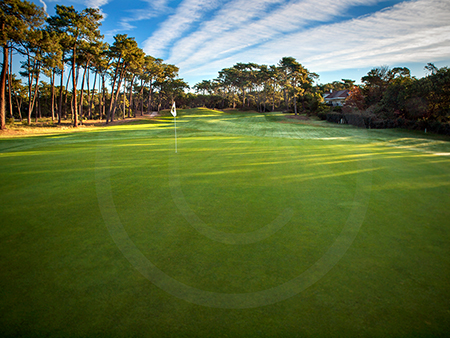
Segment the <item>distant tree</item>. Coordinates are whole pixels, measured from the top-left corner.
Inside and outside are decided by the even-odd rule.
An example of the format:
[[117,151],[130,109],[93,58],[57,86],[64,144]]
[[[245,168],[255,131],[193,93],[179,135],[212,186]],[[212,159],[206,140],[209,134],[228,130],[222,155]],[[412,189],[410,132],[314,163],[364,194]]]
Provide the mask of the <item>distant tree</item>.
[[430,72],[432,74],[430,75],[434,75],[438,72],[438,68],[432,63],[427,63],[427,65],[423,68],[426,70]]
[[[151,57],[153,56],[145,56],[144,59],[143,73],[141,75],[141,82],[143,86],[148,86],[147,91],[148,89],[147,98],[147,114],[153,109],[153,99],[154,87],[157,80],[162,77],[163,71],[163,66],[162,59]],[[143,114],[144,94],[144,87],[142,87],[141,106],[141,115]]]
[[59,75],[60,79],[59,92],[59,99],[54,98],[58,101],[58,108],[57,112],[58,124],[61,124],[61,120],[64,113],[65,115],[63,102],[64,94],[63,86],[64,80],[64,76],[65,66],[67,62],[67,57],[70,51],[69,40],[68,35],[61,28],[58,21],[48,18],[47,21],[47,29],[52,38],[55,43],[54,47],[58,49],[55,54],[50,53],[48,60],[49,66],[53,65],[56,66],[53,70],[53,75]]
[[73,98],[73,108],[74,112],[73,117],[73,123],[76,128],[78,125],[77,81],[76,70],[78,49],[84,44],[96,41],[100,36],[99,26],[102,18],[99,9],[87,8],[80,12],[76,11],[73,6],[68,7],[60,5],[56,5],[56,15],[47,19],[48,22],[55,30],[64,35],[66,44],[71,52],[72,82]]
[[10,80],[8,84],[12,97],[14,100],[16,104],[18,115],[21,122],[22,120],[22,105],[27,96],[27,87],[26,87],[22,84],[22,80],[20,78],[16,78],[16,74],[11,74]]
[[256,84],[258,100],[258,112],[266,112],[267,95],[269,94],[271,88],[270,83],[271,75],[269,67],[266,65],[259,65],[259,71],[255,74],[257,75]]
[[272,94],[272,111],[276,110],[275,109],[275,102],[276,94],[279,90],[280,86],[280,72],[277,66],[273,65],[271,65],[270,67],[269,65],[266,83],[268,91]]
[[351,90],[355,87],[354,86],[355,81],[350,79],[341,79],[342,83],[343,83],[344,89]]
[[279,75],[280,73],[279,80],[280,85],[283,89],[283,93],[285,109],[286,111],[289,110],[289,102],[290,100],[289,95],[291,87],[290,80],[289,82],[290,65],[292,61],[296,62],[294,58],[290,57],[289,58],[285,57],[279,62],[278,67]]
[[101,51],[102,45],[100,41],[100,36],[96,36],[93,40],[89,42],[83,41],[80,45],[78,52],[78,65],[83,68],[83,74],[81,80],[80,100],[79,111],[80,118],[83,118],[84,94],[85,93],[84,86],[86,82],[87,88],[88,112],[88,116],[90,120],[90,108],[89,110],[90,102],[90,80],[89,71],[95,59]]
[[178,75],[179,68],[174,65],[168,64],[161,64],[161,70],[158,74],[155,80],[155,86],[158,90],[158,104],[157,111],[159,112],[161,108],[164,99],[169,100],[173,100],[172,84]]
[[[284,57],[279,61],[279,66],[283,74],[283,83],[285,92],[288,91],[293,94],[294,102],[294,114],[297,115],[298,114],[297,105],[298,96],[302,96],[306,89],[313,81],[318,75],[314,73],[311,73],[293,58],[291,57]],[[302,100],[303,103],[303,97]]]
[[130,65],[128,70],[129,86],[129,97],[128,118],[130,118],[131,108],[132,110],[133,98],[133,89],[135,84],[135,80],[141,73],[142,75],[142,70],[145,63],[145,56],[144,52],[140,52],[142,53],[136,53],[134,58],[131,60]]
[[340,81],[333,81],[332,83],[328,83],[320,86],[322,92],[324,93],[334,91],[332,92],[343,90],[349,88],[346,88],[346,84]]
[[364,85],[362,89],[364,95],[366,99],[366,106],[368,107],[377,103],[380,102],[392,78],[392,73],[388,66],[382,66],[380,67],[374,68],[365,76],[361,79]]
[[94,103],[95,87],[96,87],[97,79],[99,84],[98,95],[99,108],[100,120],[101,118],[102,112],[100,111],[102,95],[102,90],[100,78],[106,74],[105,68],[107,68],[108,62],[106,55],[106,53],[109,47],[108,44],[101,41],[97,42],[92,50],[92,56],[93,56],[90,69],[94,72],[94,81],[93,85],[92,90],[90,90],[89,81],[89,76],[87,77],[88,93],[88,119],[92,119],[93,112],[92,111]]
[[344,106],[346,108],[352,112],[355,111],[363,111],[365,106],[365,98],[360,87],[358,86],[353,86],[350,91],[349,96],[345,99]]
[[210,80],[203,80],[192,87],[195,89],[196,93],[200,93],[203,95],[210,94],[212,91],[212,84]]
[[41,26],[45,18],[45,13],[41,8],[27,1],[19,0],[4,0],[0,2],[0,44],[3,50],[3,61],[0,82],[0,129],[5,129],[6,103],[6,77],[8,66],[10,49],[15,45],[25,40],[27,31],[35,28]]
[[105,114],[106,104],[106,77],[111,66],[111,59],[109,53],[109,45],[106,43],[102,43],[99,47],[99,53],[95,55],[94,62],[93,62],[96,75],[97,73],[101,80],[101,83],[99,79],[98,101],[99,119],[101,120]]
[[442,122],[450,121],[450,68],[444,67],[438,69],[432,64],[428,64],[425,68],[431,71],[430,75],[417,81],[417,91],[421,91],[421,97],[424,98],[427,104],[427,116],[428,118]]
[[406,104],[411,94],[411,89],[416,79],[411,77],[409,69],[397,67],[392,69],[390,72],[389,82],[387,87],[380,102],[380,106],[387,114],[389,116],[393,118],[407,115],[407,108]]
[[22,62],[23,71],[19,73],[28,79],[28,110],[27,121],[29,125],[31,122],[31,115],[38,97],[39,81],[42,67],[44,63],[44,54],[51,50],[51,41],[48,31],[41,29],[27,30],[26,39],[21,42],[22,52],[26,57],[26,60]]
[[196,93],[202,95],[203,106],[205,107],[206,105],[206,95],[209,94],[209,95],[212,93],[213,89],[212,81],[208,80],[203,80],[203,81],[193,86],[193,89],[195,89]]
[[446,67],[439,69],[429,62],[424,68],[430,72],[430,75],[420,79],[412,77],[409,69],[404,67],[398,67],[391,69],[384,67],[375,68],[368,73],[368,75],[362,78],[364,84],[362,91],[365,97],[365,107],[374,106],[373,111],[379,116],[386,119],[395,119],[399,117],[404,117],[408,119],[416,120],[420,118],[445,122],[450,120],[450,70]]
[[176,78],[177,79],[171,78],[169,78],[163,85],[162,90],[166,95],[169,103],[172,104],[177,96],[182,96],[182,93],[183,95],[185,89],[189,89],[189,85],[182,79]]
[[236,99],[238,90],[241,88],[241,81],[239,77],[239,71],[233,67],[229,68],[225,68],[219,71],[219,77],[218,79],[226,89],[228,95],[232,102],[232,108],[236,108]]
[[52,43],[47,48],[43,58],[43,71],[46,76],[50,79],[51,91],[51,114],[52,122],[55,118],[55,80],[56,74],[62,72],[63,64],[63,52],[61,46],[58,41],[59,35],[49,29],[48,30],[49,39]]
[[136,61],[136,60],[144,57],[144,53],[138,46],[134,38],[130,38],[125,34],[119,34],[114,37],[115,42],[111,45],[109,53],[112,60],[112,66],[113,70],[111,75],[112,77],[112,85],[111,100],[106,123],[114,121],[114,115],[116,110],[121,86],[129,69]]

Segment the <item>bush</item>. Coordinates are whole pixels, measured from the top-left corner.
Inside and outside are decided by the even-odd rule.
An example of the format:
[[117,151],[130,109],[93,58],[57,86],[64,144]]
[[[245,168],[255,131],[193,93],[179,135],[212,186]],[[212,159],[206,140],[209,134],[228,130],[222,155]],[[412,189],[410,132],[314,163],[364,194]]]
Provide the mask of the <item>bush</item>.
[[346,118],[344,114],[331,112],[331,113],[326,114],[326,119],[328,122],[337,123],[341,123],[346,124],[348,123]]
[[355,113],[353,114],[346,114],[344,115],[346,120],[348,124],[360,127],[365,128],[367,127],[366,122],[362,114]]
[[435,120],[431,121],[423,119],[422,119],[412,123],[408,128],[424,131],[426,128],[427,132],[431,132],[444,135],[450,135],[450,123],[446,122],[440,122]]
[[341,113],[342,111],[342,107],[340,106],[334,106],[330,109],[334,112]]
[[316,115],[322,120],[327,120],[327,113],[325,112],[320,112]]
[[330,112],[330,106],[326,104],[322,103],[320,103],[317,110],[318,115],[320,113],[325,113],[325,114],[329,112]]
[[442,122],[435,120],[420,119],[418,120],[409,120],[403,117],[389,118],[382,114],[376,115],[375,112],[380,112],[380,107],[373,106],[364,113],[346,113],[330,112],[326,114],[322,113],[318,114],[319,118],[325,119],[329,122],[336,123],[343,123],[352,125],[363,128],[376,129],[401,128],[419,130],[424,131],[425,129],[429,132],[446,135],[450,135],[450,122]]

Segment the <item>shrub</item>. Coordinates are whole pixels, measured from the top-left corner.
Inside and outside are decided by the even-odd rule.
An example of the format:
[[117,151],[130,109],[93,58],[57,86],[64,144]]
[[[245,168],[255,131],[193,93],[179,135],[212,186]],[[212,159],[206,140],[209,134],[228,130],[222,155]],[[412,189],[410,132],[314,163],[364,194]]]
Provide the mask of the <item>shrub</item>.
[[316,115],[322,120],[326,120],[327,118],[327,113],[325,112],[320,112]]
[[366,127],[366,123],[362,114],[354,113],[352,114],[346,114],[344,115],[346,120],[348,124],[364,128]]
[[347,121],[344,115],[339,113],[331,112],[327,114],[326,115],[326,119],[328,122],[337,123],[347,123]]

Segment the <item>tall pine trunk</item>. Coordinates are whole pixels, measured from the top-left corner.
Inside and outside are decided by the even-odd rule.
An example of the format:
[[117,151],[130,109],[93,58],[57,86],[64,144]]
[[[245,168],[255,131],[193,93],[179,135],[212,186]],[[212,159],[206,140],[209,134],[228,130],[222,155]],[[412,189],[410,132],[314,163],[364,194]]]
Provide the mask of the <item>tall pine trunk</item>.
[[[32,93],[32,75],[31,78],[31,82],[29,88],[29,107],[27,121],[29,125],[31,122],[31,115],[34,108],[35,103],[38,92],[39,79],[40,71],[39,67],[35,68],[36,66],[32,68],[36,69],[36,74],[37,72],[35,84],[34,93]],[[37,115],[36,117],[36,122],[37,120]]]
[[[115,104],[114,93],[116,85],[118,79],[119,71],[119,65],[117,65],[114,75],[113,82],[111,90],[111,96],[110,105],[108,111],[108,113],[106,119],[106,120],[107,125],[109,121],[113,121],[115,110]],[[119,78],[119,83],[118,85],[117,92],[119,92],[120,86],[120,80]]]
[[82,78],[82,82],[81,89],[80,98],[79,113],[81,122],[82,124],[83,116],[83,106],[84,92],[85,76],[86,78],[87,66],[84,70]]
[[[9,49],[5,42],[5,44],[3,47],[3,65],[1,73],[0,84],[0,129],[2,130],[6,128],[6,75],[8,66],[9,56]],[[2,32],[5,28],[5,23],[3,23],[2,26]]]
[[72,72],[69,72],[69,75],[66,84],[64,96],[64,107],[63,111],[64,115],[64,119],[67,119],[67,107],[68,87],[70,80],[72,76]]
[[63,101],[63,87],[64,69],[64,63],[63,63],[61,71],[60,86],[59,100],[58,113],[58,122],[59,126],[61,124]]
[[123,91],[123,119],[125,119],[126,115],[125,117],[126,109],[126,80],[124,80]]
[[38,92],[37,101],[37,112],[39,116],[39,118],[42,118],[42,105],[40,91]]
[[152,81],[150,81],[149,92],[148,99],[147,114],[149,113],[151,108],[152,108],[152,103],[153,97],[152,93],[153,89],[152,85],[153,87]]
[[111,98],[112,110],[110,118],[111,118],[111,122],[113,122],[115,114],[117,107],[117,103],[119,98],[120,92],[121,87],[124,74],[122,71],[119,77],[116,92],[114,96],[112,91],[111,96]]
[[26,48],[28,56],[27,59],[27,66],[28,74],[27,72],[28,88],[28,105],[27,120],[27,124],[30,124],[31,122],[31,116],[32,110],[31,112],[32,94],[32,85],[33,81],[31,69],[29,52],[28,51]]
[[297,115],[297,99],[296,94],[293,95],[294,103],[294,114]]
[[[99,119],[102,120],[103,116],[103,111],[105,104],[105,92],[104,94],[105,88],[105,75],[103,74],[101,75],[102,79],[101,90],[101,95],[99,90]],[[100,86],[100,83],[99,84]],[[107,121],[106,122],[107,124]]]
[[133,98],[132,97],[133,88],[133,84],[135,77],[135,75],[133,75],[132,78],[130,85],[129,98],[129,103],[128,114],[128,118],[130,118],[130,113],[132,105]]
[[276,110],[275,109],[275,88],[273,88],[272,101],[272,111]]
[[73,125],[74,127],[78,127],[78,118],[77,99],[77,88],[76,90],[77,81],[75,72],[76,70],[76,47],[73,48],[72,70],[72,75],[73,95]]
[[140,98],[140,112],[141,114],[139,115],[143,116],[143,87],[144,89],[143,85],[143,81],[141,78],[141,87],[139,96]]
[[10,54],[9,70],[7,75],[8,79],[8,89],[9,109],[11,118],[15,119],[14,118],[13,110],[12,91],[12,53],[13,55],[12,50]]
[[96,71],[95,73],[93,87],[90,95],[89,89],[89,75],[88,78],[88,106],[89,104],[88,113],[88,119],[91,120],[92,118],[92,104],[94,100],[95,88],[98,74]]
[[51,82],[51,116],[53,122],[55,118],[55,69],[52,69]]
[[22,107],[22,101],[18,96],[14,97],[16,98],[16,104],[18,109],[19,117],[21,122],[23,121],[21,109]]
[[289,110],[288,104],[289,99],[287,95],[287,90],[285,87],[283,90],[284,100],[286,112],[287,111]]

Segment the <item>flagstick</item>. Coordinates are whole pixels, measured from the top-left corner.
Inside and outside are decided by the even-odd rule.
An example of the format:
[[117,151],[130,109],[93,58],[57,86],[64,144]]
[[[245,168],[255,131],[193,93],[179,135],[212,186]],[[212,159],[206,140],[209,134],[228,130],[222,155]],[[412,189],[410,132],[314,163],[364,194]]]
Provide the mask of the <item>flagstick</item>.
[[175,153],[177,153],[177,140],[176,125],[176,115],[175,117]]
[[177,140],[176,123],[176,114],[177,116],[176,109],[176,105],[174,100],[172,107],[171,112],[171,113],[174,117],[175,129],[175,153],[177,153]]

